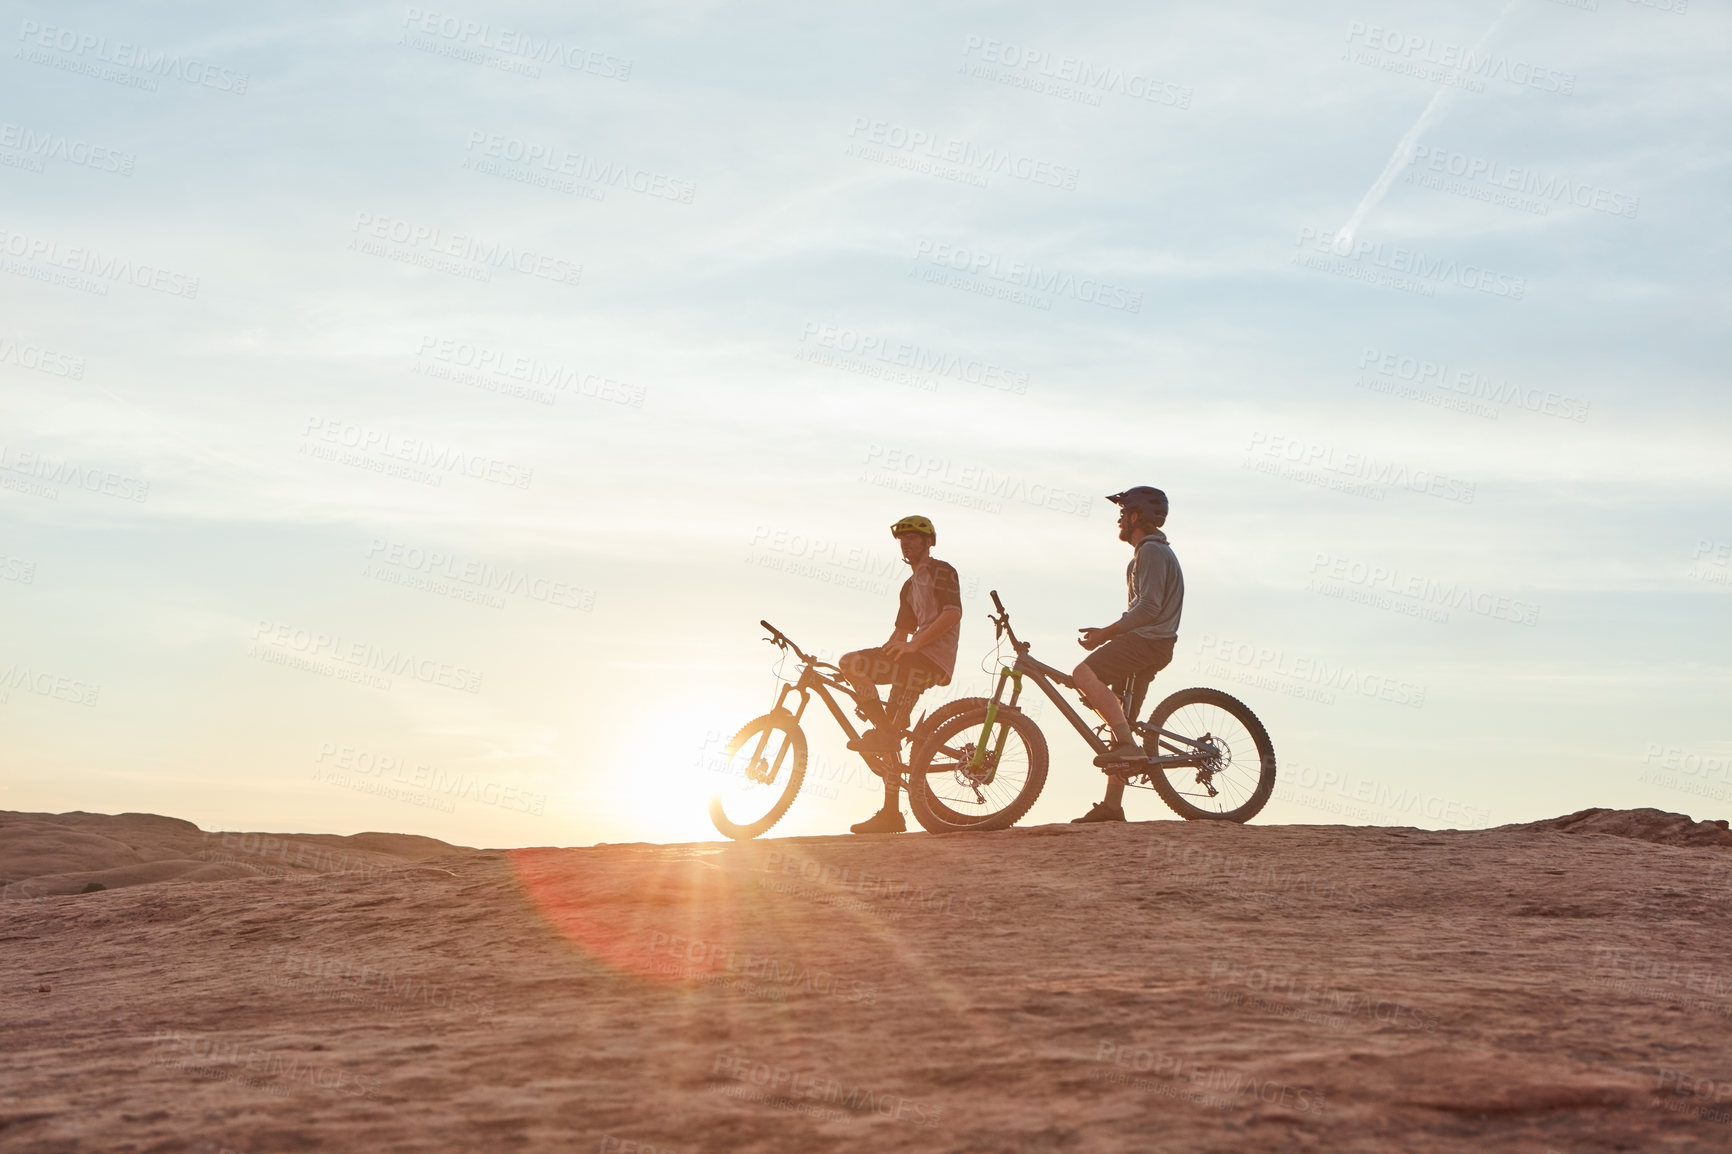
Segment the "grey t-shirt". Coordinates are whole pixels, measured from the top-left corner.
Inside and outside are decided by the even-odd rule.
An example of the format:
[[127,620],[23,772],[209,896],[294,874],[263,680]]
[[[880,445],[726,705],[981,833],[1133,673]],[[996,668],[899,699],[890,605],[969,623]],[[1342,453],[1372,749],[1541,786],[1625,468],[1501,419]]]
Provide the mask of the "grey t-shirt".
[[[915,569],[900,591],[896,630],[904,636],[911,635],[935,620],[947,606],[961,608],[960,582],[955,569],[947,563],[930,556],[919,568]],[[944,678],[938,684],[948,684],[953,674],[960,636],[960,622],[956,622],[935,637],[919,652],[939,668]]]
[[1164,533],[1158,530],[1145,537],[1136,550],[1126,572],[1129,608],[1117,623],[1124,631],[1152,640],[1176,638],[1181,615],[1184,590],[1182,571]]

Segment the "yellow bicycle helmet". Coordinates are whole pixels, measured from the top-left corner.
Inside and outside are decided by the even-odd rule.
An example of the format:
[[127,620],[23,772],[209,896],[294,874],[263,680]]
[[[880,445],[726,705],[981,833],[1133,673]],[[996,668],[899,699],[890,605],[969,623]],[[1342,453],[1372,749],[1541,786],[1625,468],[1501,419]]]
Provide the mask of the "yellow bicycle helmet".
[[932,522],[927,517],[916,515],[902,517],[890,527],[893,536],[899,536],[905,532],[914,531],[929,535],[935,544],[937,535]]

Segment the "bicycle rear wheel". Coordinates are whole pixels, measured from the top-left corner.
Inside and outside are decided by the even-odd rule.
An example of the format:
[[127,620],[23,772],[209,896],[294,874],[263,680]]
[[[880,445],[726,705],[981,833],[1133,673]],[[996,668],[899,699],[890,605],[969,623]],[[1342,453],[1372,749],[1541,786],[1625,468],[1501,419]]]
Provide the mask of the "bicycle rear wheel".
[[909,806],[922,827],[933,833],[1005,829],[1021,818],[1033,805],[1045,783],[1049,752],[1040,728],[1018,709],[1000,704],[990,730],[985,727],[990,703],[984,701],[937,723],[911,755],[908,786]]
[[[966,697],[952,700],[939,705],[919,719],[912,727],[907,738],[911,755],[928,738],[936,727],[948,719],[975,706],[984,706],[988,699],[981,697]],[[866,753],[861,754],[872,773],[882,778],[888,773],[895,773],[900,787],[905,790],[907,785],[907,772],[899,750],[896,754]]]
[[[1171,694],[1154,709],[1146,725],[1172,731],[1201,744],[1210,755],[1202,765],[1150,769],[1149,782],[1173,811],[1187,820],[1247,821],[1264,807],[1274,788],[1277,761],[1266,729],[1246,705],[1224,692],[1206,688],[1189,688]],[[1142,732],[1143,746],[1150,757],[1194,754],[1196,747],[1156,734]]]
[[724,781],[709,803],[710,817],[720,833],[737,840],[749,840],[767,831],[788,811],[803,782],[807,761],[806,737],[790,713],[776,709],[746,724],[730,741],[713,769]]
[[930,736],[936,727],[956,716],[975,708],[984,708],[989,698],[975,696],[958,698],[940,704],[919,719],[912,729],[910,738],[911,752],[918,749]]

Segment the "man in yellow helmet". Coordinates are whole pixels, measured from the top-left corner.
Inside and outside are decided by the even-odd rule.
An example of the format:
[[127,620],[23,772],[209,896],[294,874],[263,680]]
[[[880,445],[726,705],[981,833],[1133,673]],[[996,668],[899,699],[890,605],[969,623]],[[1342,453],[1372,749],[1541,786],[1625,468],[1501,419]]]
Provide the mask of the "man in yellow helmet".
[[[948,684],[953,672],[959,642],[962,613],[959,577],[952,566],[931,556],[937,533],[930,519],[916,515],[902,518],[890,527],[912,572],[900,591],[898,613],[889,639],[879,647],[846,653],[837,664],[856,691],[856,701],[873,726],[848,746],[864,753],[898,754],[916,698],[930,686]],[[886,774],[884,804],[877,814],[851,827],[854,833],[902,832],[906,828],[899,804],[900,782],[894,774]],[[879,698],[876,685],[890,684],[894,717]]]

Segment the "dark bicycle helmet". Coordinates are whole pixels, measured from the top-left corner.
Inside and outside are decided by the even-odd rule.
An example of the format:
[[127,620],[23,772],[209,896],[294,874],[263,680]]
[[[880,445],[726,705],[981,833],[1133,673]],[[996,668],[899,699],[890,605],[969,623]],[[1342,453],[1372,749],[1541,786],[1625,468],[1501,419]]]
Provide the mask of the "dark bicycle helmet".
[[1124,509],[1130,509],[1157,527],[1163,524],[1169,512],[1169,502],[1166,494],[1160,489],[1146,485],[1131,488],[1105,498]]

